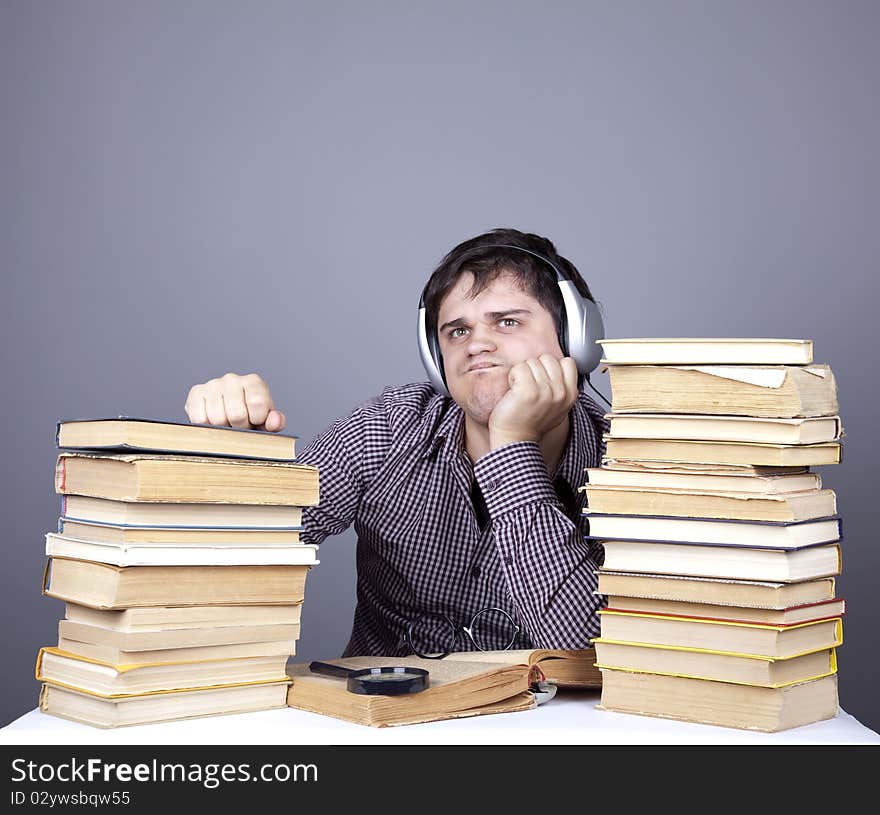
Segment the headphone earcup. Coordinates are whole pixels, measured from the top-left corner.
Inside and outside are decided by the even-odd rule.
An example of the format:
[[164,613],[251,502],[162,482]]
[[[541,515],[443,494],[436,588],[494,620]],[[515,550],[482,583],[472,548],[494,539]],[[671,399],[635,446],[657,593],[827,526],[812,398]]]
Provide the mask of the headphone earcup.
[[558,282],[565,310],[564,325],[566,343],[563,350],[575,360],[579,373],[587,376],[597,367],[601,358],[602,350],[596,341],[604,338],[604,325],[598,307],[593,301],[583,297],[571,281],[563,280]]
[[450,395],[444,379],[442,358],[435,332],[427,330],[426,311],[424,306],[420,305],[418,313],[417,336],[420,359],[431,384],[438,393],[445,396]]

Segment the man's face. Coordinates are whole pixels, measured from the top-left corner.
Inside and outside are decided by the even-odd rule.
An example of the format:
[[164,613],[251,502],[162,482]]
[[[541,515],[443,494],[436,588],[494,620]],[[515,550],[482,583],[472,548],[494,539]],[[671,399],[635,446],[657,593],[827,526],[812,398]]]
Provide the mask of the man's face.
[[474,276],[469,272],[462,275],[440,304],[437,323],[440,349],[443,359],[446,382],[451,396],[462,408],[468,417],[481,424],[488,424],[490,414],[498,401],[509,390],[508,373],[513,364],[547,353],[559,359],[563,357],[552,315],[522,287],[516,277],[509,273],[502,273],[475,297],[469,296]]

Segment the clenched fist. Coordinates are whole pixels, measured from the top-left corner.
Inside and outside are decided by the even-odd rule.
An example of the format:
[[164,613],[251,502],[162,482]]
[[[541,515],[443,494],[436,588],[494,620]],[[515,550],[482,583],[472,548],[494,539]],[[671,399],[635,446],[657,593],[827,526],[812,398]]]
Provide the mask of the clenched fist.
[[549,354],[543,354],[536,359],[528,359],[512,366],[508,373],[509,390],[501,397],[493,409],[488,422],[491,448],[496,449],[503,445],[519,441],[540,441],[545,434],[565,421],[577,398],[578,392],[578,373],[575,361],[569,357],[557,359]]
[[256,373],[242,375],[228,373],[223,376],[191,387],[185,403],[185,410],[190,422],[265,430],[275,432],[283,430],[286,424],[285,414],[275,408],[269,388],[263,379]]

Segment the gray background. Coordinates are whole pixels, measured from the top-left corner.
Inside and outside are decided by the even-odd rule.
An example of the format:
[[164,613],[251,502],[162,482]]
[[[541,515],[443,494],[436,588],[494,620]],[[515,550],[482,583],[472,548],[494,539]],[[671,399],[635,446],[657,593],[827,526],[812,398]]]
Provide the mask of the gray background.
[[[839,662],[841,705],[871,728],[880,728],[880,700],[876,691],[878,601],[874,408],[877,298],[880,3],[870,2],[417,3],[413,2],[3,2],[0,23],[0,178],[3,293],[2,640],[3,666],[2,725],[35,706],[34,659],[39,646],[53,644],[64,604],[40,595],[43,535],[55,526],[60,501],[53,492],[54,430],[58,418],[127,414],[182,418],[188,386],[229,371],[262,373],[302,442],[385,385],[422,379],[414,338],[415,305],[428,272],[453,244],[491,227],[510,226],[546,234],[582,271],[605,308],[607,336],[773,336],[813,338],[816,360],[834,367],[848,440],[845,464],[821,470],[845,518],[844,570],[838,584],[849,605]],[[353,605],[355,537],[350,533],[325,542],[308,585],[298,658],[333,657],[347,642]],[[607,395],[607,376],[594,377]]]

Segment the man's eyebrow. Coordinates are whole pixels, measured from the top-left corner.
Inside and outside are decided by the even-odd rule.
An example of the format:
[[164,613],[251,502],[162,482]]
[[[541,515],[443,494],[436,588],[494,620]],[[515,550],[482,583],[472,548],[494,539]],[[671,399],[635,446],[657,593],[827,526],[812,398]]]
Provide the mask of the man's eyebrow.
[[494,322],[505,317],[513,316],[530,315],[533,313],[527,309],[509,309],[501,311],[488,312],[484,315]]
[[439,329],[440,334],[448,328],[452,328],[465,327],[467,324],[465,318],[457,318],[443,324]]
[[[486,312],[484,315],[489,321],[494,322],[506,317],[515,316],[532,315],[531,311],[527,309],[510,309],[500,311]],[[446,329],[453,328],[466,327],[468,324],[466,318],[457,318],[447,322],[440,326],[437,333],[443,333]]]

